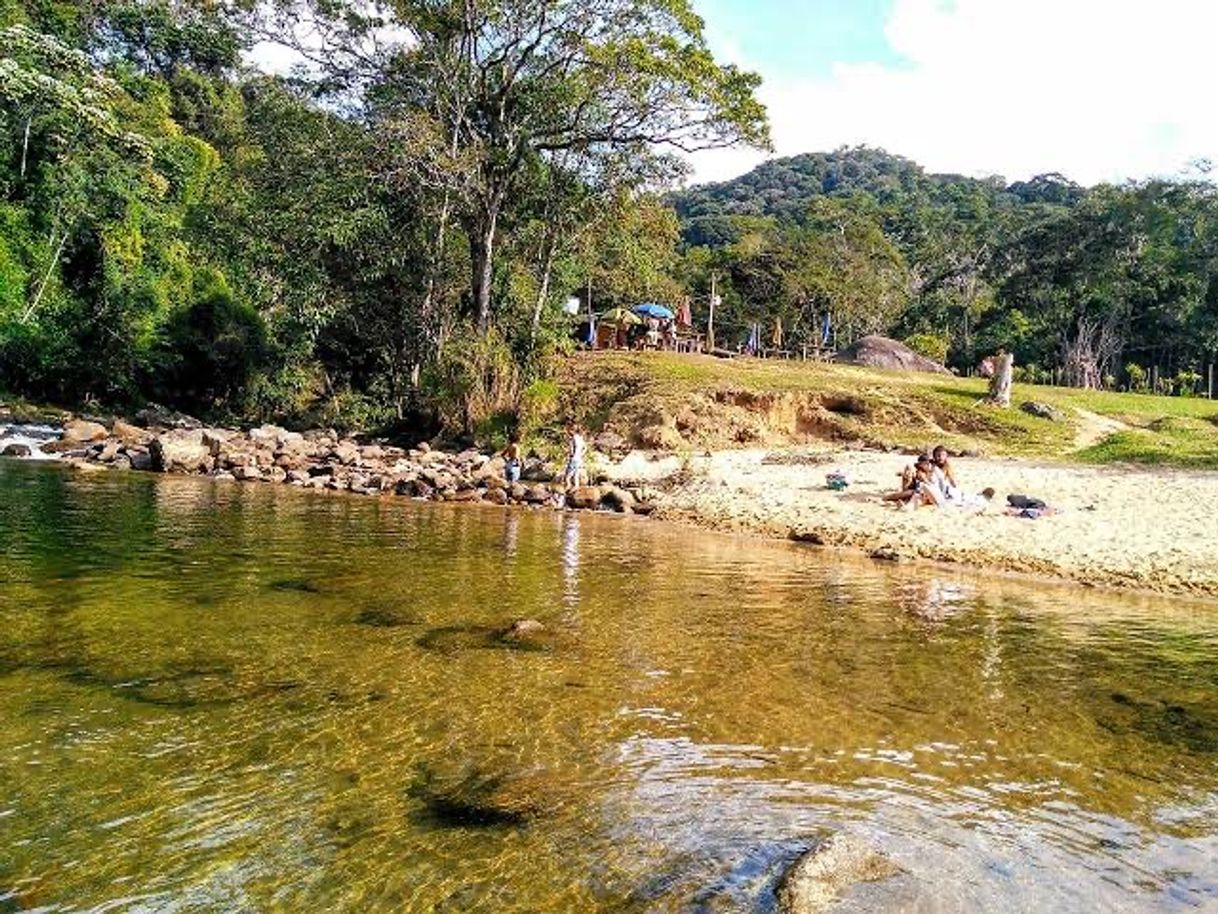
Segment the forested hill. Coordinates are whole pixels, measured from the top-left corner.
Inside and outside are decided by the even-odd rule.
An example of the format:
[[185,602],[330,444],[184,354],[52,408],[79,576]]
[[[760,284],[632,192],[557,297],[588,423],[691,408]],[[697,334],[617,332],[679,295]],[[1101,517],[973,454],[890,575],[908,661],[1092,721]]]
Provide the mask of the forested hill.
[[903,338],[928,355],[964,370],[1000,347],[1014,352],[1027,380],[1056,378],[1072,385],[1145,387],[1156,377],[1163,392],[1195,392],[1200,375],[1218,360],[1218,189],[1202,170],[1197,176],[1084,187],[1055,172],[1012,183],[1000,177],[978,178],[930,173],[908,158],[865,147],[772,160],[737,179],[675,192],[668,198],[679,218],[687,276],[715,273],[730,314],[746,321],[784,321],[790,335],[807,339],[828,313],[840,332],[838,343],[872,331]]
[[1051,204],[1072,205],[1084,197],[1085,189],[1059,174],[1049,174],[1010,184],[999,175],[980,179],[961,175],[928,173],[915,161],[877,149],[857,147],[769,160],[744,175],[727,181],[700,185],[672,194],[671,201],[681,219],[686,241],[692,245],[729,243],[738,233],[726,217],[761,217],[801,223],[807,216],[810,202],[816,197],[864,194],[883,204],[956,205],[963,202],[983,200],[989,205]]

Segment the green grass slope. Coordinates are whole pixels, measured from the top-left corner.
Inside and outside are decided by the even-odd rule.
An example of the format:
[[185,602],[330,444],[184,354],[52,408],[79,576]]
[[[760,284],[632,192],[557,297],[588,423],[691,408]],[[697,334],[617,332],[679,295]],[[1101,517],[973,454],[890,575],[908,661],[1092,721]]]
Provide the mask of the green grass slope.
[[[597,430],[607,428],[640,443],[674,447],[758,446],[819,439],[881,447],[920,448],[939,441],[958,451],[1103,463],[1135,463],[1218,469],[1218,401],[1081,390],[1016,384],[1011,409],[998,409],[983,402],[986,381],[809,362],[717,358],[666,353],[581,352],[565,362],[559,378],[563,413]],[[1060,421],[1035,417],[1017,408],[1030,399],[1058,410]]]

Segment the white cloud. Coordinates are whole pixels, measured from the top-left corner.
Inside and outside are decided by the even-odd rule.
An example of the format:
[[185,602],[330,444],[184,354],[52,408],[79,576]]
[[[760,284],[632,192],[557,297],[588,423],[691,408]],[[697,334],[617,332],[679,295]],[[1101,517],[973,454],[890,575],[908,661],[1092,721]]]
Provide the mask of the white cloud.
[[[888,42],[907,61],[903,65],[837,64],[824,79],[769,78],[760,93],[770,109],[777,154],[788,155],[867,143],[909,157],[931,170],[1022,178],[1057,170],[1082,183],[1180,173],[1191,159],[1218,158],[1218,120],[1213,113],[1218,61],[1212,38],[1218,33],[1218,3],[1213,0],[954,0],[897,0],[885,28]],[[695,158],[696,180],[717,180],[741,173],[764,158],[755,152],[731,150],[701,154]],[[739,63],[766,72],[732,47],[730,55]]]

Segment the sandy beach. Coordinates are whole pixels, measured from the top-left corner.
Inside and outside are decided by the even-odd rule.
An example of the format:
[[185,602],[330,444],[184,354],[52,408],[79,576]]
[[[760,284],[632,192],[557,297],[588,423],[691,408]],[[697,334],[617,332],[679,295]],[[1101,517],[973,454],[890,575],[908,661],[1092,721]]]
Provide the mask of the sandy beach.
[[[1086,584],[1218,597],[1218,474],[1178,470],[1095,467],[1004,459],[954,459],[955,473],[966,492],[993,486],[998,494],[985,509],[899,509],[882,501],[882,495],[898,486],[898,475],[911,457],[865,451],[743,450],[709,453],[686,460],[681,480],[661,498],[657,515],[712,528],[800,538],[812,543],[884,552],[901,558],[934,560],[1058,577]],[[1035,495],[1057,509],[1057,513],[1033,520],[1007,515],[1005,508],[1007,493]],[[674,469],[674,458],[648,462],[634,454],[614,469],[617,477],[659,476]],[[852,479],[846,491],[834,492],[826,487],[825,475],[840,468]]]

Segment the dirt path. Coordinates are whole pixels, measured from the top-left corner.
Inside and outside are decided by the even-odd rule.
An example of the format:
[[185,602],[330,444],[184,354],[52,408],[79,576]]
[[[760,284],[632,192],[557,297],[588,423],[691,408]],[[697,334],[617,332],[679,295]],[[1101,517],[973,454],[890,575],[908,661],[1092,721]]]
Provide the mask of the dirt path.
[[1099,443],[1109,436],[1118,432],[1127,430],[1131,427],[1118,420],[1102,416],[1093,412],[1079,408],[1075,408],[1078,420],[1074,443],[1075,450],[1082,450],[1093,446]]

